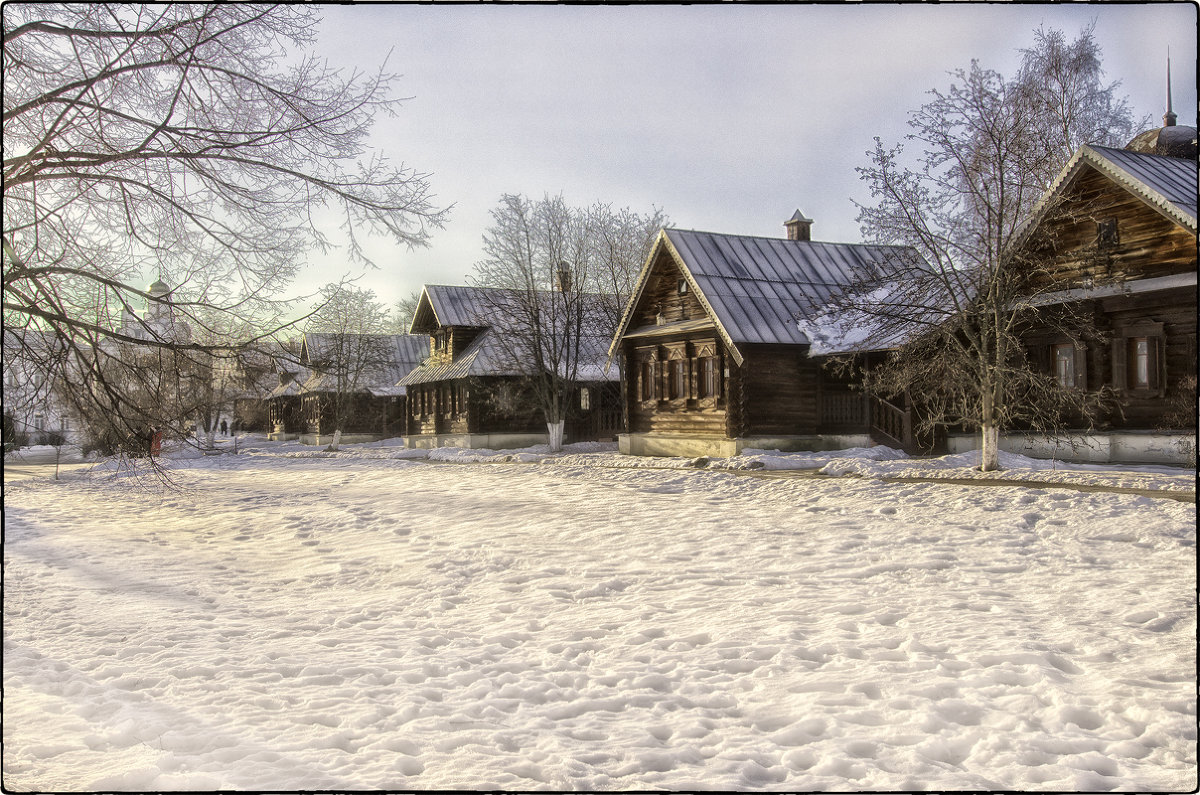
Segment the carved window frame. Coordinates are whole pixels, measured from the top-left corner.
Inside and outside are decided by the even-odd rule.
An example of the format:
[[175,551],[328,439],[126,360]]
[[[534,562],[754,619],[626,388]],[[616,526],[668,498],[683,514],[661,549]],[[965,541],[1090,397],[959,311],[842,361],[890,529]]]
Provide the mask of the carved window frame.
[[640,348],[635,351],[636,370],[635,374],[636,382],[635,386],[637,403],[644,408],[652,408],[656,403],[660,393],[658,387],[658,353],[656,348]]
[[[1148,318],[1144,318],[1117,328],[1112,344],[1112,364],[1113,386],[1119,391],[1133,397],[1162,398],[1165,394],[1167,380],[1166,365],[1166,341],[1164,324]],[[1138,370],[1138,343],[1145,344],[1146,380],[1140,380]]]
[[661,400],[674,405],[684,405],[690,396],[689,381],[689,369],[688,342],[683,342],[663,344],[662,358],[664,363]]
[[698,406],[702,408],[714,408],[722,404],[723,398],[723,386],[721,352],[717,340],[698,340],[693,344],[695,380],[694,392]]

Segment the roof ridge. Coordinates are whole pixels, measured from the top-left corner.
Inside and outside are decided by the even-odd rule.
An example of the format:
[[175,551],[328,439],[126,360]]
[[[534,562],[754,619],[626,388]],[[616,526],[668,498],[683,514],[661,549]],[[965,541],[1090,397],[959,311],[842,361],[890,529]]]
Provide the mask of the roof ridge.
[[1100,150],[1119,153],[1123,156],[1140,157],[1151,158],[1165,162],[1177,162],[1181,164],[1188,164],[1194,166],[1198,166],[1198,161],[1189,158],[1157,153],[1158,152],[1140,152],[1121,147],[1114,147],[1088,143],[1090,144],[1083,144],[1080,148],[1086,147],[1094,151]]
[[905,244],[896,244],[874,243],[863,241],[852,243],[848,242],[816,240],[800,241],[764,235],[752,235],[733,233],[713,232],[705,230],[687,229],[676,227],[664,228],[665,232],[679,231],[723,237],[757,239],[787,244],[814,244],[843,246],[908,249],[913,247]]

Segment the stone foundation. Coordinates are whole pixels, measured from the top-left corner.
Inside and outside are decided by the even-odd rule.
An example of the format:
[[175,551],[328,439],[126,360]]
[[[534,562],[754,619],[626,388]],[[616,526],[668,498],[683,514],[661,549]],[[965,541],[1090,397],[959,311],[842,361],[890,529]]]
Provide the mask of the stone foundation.
[[[354,433],[343,433],[340,438],[339,445],[365,443],[379,441],[385,438],[380,434]],[[308,445],[330,445],[333,440],[333,433],[327,433],[319,434],[313,433],[298,434],[300,443]]]
[[407,448],[430,449],[441,447],[451,447],[469,449],[517,449],[550,443],[548,433],[518,433],[434,434],[404,436]]
[[[1080,463],[1101,463],[1159,464],[1196,467],[1197,435],[1180,432],[1128,431],[1070,433],[1065,438],[1047,438],[1041,435],[1012,433],[1001,436],[999,446],[1002,451],[1040,459],[1051,459]],[[979,435],[956,434],[948,436],[947,445],[949,453],[959,453],[979,449]]]
[[874,446],[868,434],[827,434],[769,437],[750,437],[731,439],[722,437],[636,433],[617,435],[620,453],[631,455],[675,457],[689,457],[704,456],[725,458],[737,455],[744,449],[756,449],[790,451],[821,451]]

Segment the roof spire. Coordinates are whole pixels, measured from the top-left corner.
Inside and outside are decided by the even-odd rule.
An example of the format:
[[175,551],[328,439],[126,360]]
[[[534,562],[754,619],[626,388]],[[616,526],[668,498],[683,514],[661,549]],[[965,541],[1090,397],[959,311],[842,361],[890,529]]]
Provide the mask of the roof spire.
[[1175,126],[1177,122],[1177,115],[1173,112],[1171,92],[1171,79],[1170,64],[1169,47],[1168,45],[1167,66],[1167,111],[1163,117],[1163,127],[1170,127]]

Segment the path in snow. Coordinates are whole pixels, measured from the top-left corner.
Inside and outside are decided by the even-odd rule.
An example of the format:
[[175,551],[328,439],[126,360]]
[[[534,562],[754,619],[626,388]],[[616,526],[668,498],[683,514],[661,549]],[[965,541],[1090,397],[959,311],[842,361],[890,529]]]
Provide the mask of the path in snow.
[[1186,789],[1195,787],[1195,506],[1128,495],[868,480],[764,480],[708,471],[614,470],[566,464],[453,466],[397,460],[242,455],[178,465],[185,492],[163,496],[104,479],[16,483],[5,497],[4,783],[12,789],[816,789]]

